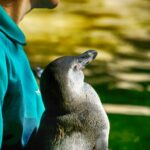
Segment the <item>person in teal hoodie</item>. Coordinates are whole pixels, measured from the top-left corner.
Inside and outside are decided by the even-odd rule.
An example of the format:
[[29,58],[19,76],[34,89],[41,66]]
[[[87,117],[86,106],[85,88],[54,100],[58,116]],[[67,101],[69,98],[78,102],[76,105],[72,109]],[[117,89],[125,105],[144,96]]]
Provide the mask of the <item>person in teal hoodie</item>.
[[33,74],[31,70],[29,62],[27,57],[23,49],[23,47],[26,43],[25,37],[23,33],[18,26],[19,22],[22,20],[26,13],[31,11],[34,8],[48,8],[52,9],[52,8],[56,7],[60,0],[0,0],[0,150],[14,150],[12,149],[19,150],[24,149],[30,140],[31,136],[38,128],[42,114],[44,110],[44,107],[39,89]]

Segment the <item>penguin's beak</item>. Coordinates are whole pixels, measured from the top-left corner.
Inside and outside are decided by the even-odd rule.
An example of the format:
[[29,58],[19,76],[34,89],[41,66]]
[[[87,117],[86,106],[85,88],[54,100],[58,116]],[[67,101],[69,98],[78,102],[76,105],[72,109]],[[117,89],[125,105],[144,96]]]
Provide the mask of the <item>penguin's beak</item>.
[[93,60],[96,58],[97,54],[98,53],[94,50],[89,50],[83,53],[78,57],[78,61],[81,66],[81,70],[83,68]]

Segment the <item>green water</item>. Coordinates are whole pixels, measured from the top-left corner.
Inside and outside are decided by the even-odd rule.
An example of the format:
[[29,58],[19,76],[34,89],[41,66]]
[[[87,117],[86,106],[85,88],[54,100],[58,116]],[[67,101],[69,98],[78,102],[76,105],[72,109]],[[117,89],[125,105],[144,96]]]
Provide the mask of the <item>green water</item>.
[[[150,106],[150,0],[91,0],[61,0],[60,6],[53,10],[35,10],[27,16],[21,24],[21,27],[26,34],[28,43],[25,48],[32,66],[32,67],[39,66],[45,67],[48,63],[59,56],[68,55],[77,55],[89,49],[94,49],[98,51],[98,55],[95,61],[94,61],[84,70],[86,76],[85,80],[93,85],[104,103],[125,104]],[[110,115],[110,120],[112,125],[110,137],[110,150],[150,150],[150,122],[149,117],[136,116]]]

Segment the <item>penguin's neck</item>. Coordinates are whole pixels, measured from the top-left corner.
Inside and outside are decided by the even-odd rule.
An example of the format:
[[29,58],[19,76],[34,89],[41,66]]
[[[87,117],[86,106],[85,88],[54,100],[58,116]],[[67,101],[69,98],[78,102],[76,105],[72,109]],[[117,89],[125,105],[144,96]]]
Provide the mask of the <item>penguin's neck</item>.
[[85,82],[79,83],[78,83],[73,80],[67,80],[67,82],[65,82],[63,86],[63,91],[62,89],[63,93],[63,97],[68,101],[77,101],[77,100],[82,98],[84,95],[83,89],[84,83]]
[[66,90],[72,94],[76,93],[77,95],[80,94],[80,93],[82,90],[84,83],[84,74],[83,76],[81,75],[76,74],[71,71],[73,70],[69,71],[68,76],[66,80],[66,85],[63,86],[68,89]]

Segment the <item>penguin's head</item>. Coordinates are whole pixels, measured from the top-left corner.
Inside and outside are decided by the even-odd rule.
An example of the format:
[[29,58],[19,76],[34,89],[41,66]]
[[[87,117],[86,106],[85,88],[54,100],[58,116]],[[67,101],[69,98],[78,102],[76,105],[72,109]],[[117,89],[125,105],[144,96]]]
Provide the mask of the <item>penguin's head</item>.
[[75,89],[73,90],[77,89],[81,89],[79,88],[82,87],[84,82],[84,77],[83,70],[86,66],[87,65],[97,56],[97,52],[94,50],[90,50],[88,51],[87,51],[83,53],[80,55],[72,57],[73,58],[71,64],[70,62],[70,66],[68,66],[67,76],[68,86],[70,83],[70,87],[74,87]]
[[70,96],[71,98],[71,94],[69,95],[67,95],[69,90],[71,89],[74,92],[82,87],[84,82],[84,77],[83,70],[87,64],[88,64],[96,57],[97,53],[95,50],[89,50],[77,56],[67,56],[61,57],[53,61],[49,64],[48,65],[44,71],[41,77],[40,84],[41,91],[44,103],[46,108],[51,109],[57,108],[58,109],[53,111],[57,112],[57,110],[59,115],[60,111],[61,113],[63,108],[61,108],[63,105],[65,100],[70,98],[67,97],[66,99],[66,96]]

